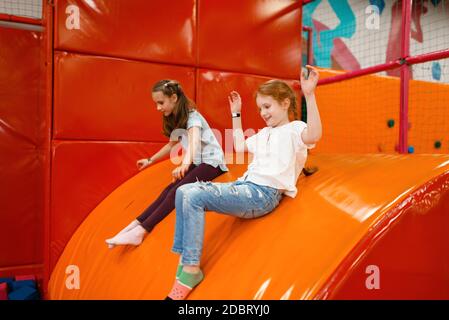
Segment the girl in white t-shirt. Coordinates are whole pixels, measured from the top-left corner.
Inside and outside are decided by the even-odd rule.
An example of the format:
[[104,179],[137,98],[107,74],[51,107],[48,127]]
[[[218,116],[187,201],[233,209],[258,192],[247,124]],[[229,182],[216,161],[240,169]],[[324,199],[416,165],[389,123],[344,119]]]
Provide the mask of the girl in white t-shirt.
[[176,228],[172,251],[180,255],[180,262],[178,266],[175,283],[167,299],[185,299],[192,289],[202,281],[203,274],[200,268],[200,259],[203,246],[205,209],[248,219],[264,216],[277,207],[283,195],[295,197],[297,193],[296,182],[304,166],[307,156],[307,149],[311,149],[322,136],[322,126],[314,94],[319,75],[315,68],[306,66],[311,71],[307,80],[303,72],[301,76],[301,88],[307,103],[307,124],[301,121],[290,121],[289,116],[291,112],[297,120],[297,104],[294,92],[284,81],[272,80],[261,85],[256,92],[256,101],[260,114],[267,126],[245,141],[241,123],[241,100],[239,94],[233,90],[228,98],[233,120],[234,145],[236,152],[248,151],[253,154],[253,159],[244,175],[235,182],[227,183],[197,182],[183,185],[177,189],[175,201],[176,211]]

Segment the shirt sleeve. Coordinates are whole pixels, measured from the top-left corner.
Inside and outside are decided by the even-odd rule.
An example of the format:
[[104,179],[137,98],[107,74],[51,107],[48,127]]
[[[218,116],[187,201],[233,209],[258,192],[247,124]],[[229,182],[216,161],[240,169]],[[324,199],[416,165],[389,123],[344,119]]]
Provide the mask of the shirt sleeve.
[[193,127],[198,127],[202,128],[202,122],[198,112],[194,111],[192,112],[190,112],[189,115],[187,122],[187,126],[186,128],[187,130]]
[[315,147],[317,145],[313,144],[306,144],[302,139],[302,134],[303,130],[307,128],[307,124],[305,122],[301,121],[294,121],[294,129],[296,133],[295,136],[297,136],[299,145],[305,146],[307,149],[311,149]]

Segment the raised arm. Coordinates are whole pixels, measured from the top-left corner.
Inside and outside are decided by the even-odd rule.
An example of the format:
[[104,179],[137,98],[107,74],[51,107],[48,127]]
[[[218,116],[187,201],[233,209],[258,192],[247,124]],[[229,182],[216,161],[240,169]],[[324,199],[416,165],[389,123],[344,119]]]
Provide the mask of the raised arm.
[[306,80],[305,74],[301,72],[301,89],[303,93],[306,100],[307,108],[307,128],[303,130],[301,137],[305,144],[313,144],[320,140],[322,133],[322,126],[320,117],[316,101],[315,95],[315,91],[318,81],[319,77],[319,73],[317,69],[308,65],[306,66],[310,71],[309,77]]
[[241,108],[242,104],[241,102],[241,98],[238,92],[232,91],[228,97],[231,112],[233,115],[232,120],[233,130],[233,136],[234,148],[236,152],[244,152],[248,150],[246,145],[242,127],[241,116],[234,116],[234,115],[239,114],[241,115]]

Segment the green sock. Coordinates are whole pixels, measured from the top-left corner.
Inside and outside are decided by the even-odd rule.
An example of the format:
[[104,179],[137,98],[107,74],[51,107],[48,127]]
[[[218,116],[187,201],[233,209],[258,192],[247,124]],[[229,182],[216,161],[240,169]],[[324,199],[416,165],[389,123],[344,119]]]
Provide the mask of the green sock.
[[179,282],[184,285],[190,288],[194,288],[196,286],[203,280],[204,276],[201,270],[199,272],[195,273],[188,273],[184,271],[181,271],[179,278]]
[[177,268],[176,277],[176,279],[179,279],[179,277],[183,269],[183,265],[180,263]]

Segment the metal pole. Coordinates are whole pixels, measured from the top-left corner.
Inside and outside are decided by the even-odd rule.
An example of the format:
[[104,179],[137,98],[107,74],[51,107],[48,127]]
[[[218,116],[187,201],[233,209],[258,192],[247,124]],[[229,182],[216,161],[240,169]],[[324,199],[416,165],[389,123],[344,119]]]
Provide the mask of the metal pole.
[[410,66],[406,63],[406,59],[410,56],[410,42],[411,22],[412,0],[402,0],[402,21],[401,44],[401,63],[402,61],[400,76],[400,113],[399,120],[400,124],[399,129],[399,152],[403,154],[407,153],[408,141],[408,112],[409,92],[410,70]]

